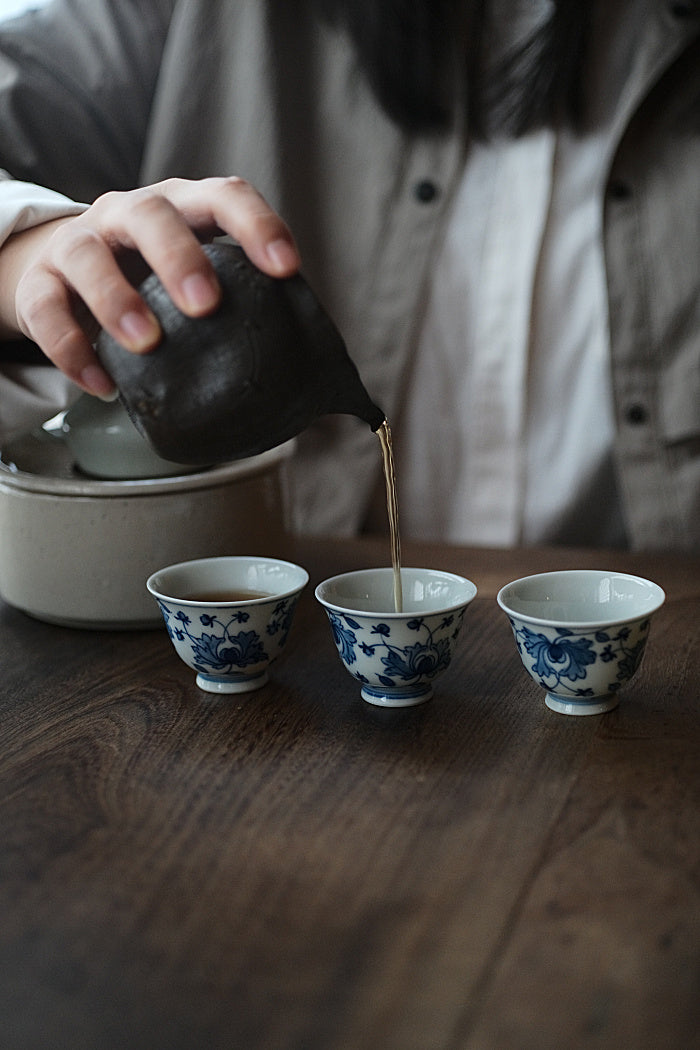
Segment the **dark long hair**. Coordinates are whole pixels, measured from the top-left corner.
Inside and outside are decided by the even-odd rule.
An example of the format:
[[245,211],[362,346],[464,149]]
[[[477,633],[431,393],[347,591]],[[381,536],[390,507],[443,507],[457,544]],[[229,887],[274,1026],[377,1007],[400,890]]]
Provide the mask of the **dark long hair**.
[[415,132],[437,132],[450,125],[457,103],[462,101],[471,134],[483,138],[498,134],[519,136],[535,128],[580,119],[580,70],[591,7],[589,0],[542,0],[542,16],[534,27],[495,60],[490,46],[504,26],[498,24],[491,0],[315,0],[323,18],[349,35],[355,47],[359,67],[385,112],[404,129]]

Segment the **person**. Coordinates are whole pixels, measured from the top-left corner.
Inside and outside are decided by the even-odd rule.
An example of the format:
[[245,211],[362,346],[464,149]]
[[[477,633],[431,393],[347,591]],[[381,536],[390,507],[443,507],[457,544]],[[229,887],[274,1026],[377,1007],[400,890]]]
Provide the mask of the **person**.
[[[55,0],[0,27],[0,322],[6,343],[0,399],[0,441],[81,389],[108,398],[114,389],[91,348],[98,326],[104,326],[133,353],[149,352],[160,331],[134,288],[146,267],[158,272],[177,305],[194,316],[215,310],[218,290],[199,243],[230,235],[264,271],[283,278],[301,267],[343,334],[363,380],[394,428],[403,535],[486,545],[573,543],[696,551],[700,548],[700,252],[700,5],[694,0],[522,0],[296,0]],[[305,532],[351,534],[374,526],[383,514],[378,443],[367,427],[350,417],[328,416],[300,435],[291,478],[294,527]],[[56,369],[10,359],[19,334],[36,344]]]

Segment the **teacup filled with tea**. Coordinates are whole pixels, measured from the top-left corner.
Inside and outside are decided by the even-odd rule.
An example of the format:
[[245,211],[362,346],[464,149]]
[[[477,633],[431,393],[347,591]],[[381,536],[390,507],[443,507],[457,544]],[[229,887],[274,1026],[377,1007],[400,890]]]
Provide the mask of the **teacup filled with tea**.
[[176,651],[182,660],[196,672],[196,683],[204,691],[219,693],[240,693],[258,689],[267,682],[269,665],[280,655],[288,636],[297,603],[309,577],[302,567],[280,559],[249,556],[224,556],[187,561],[162,568],[148,578],[146,586],[157,602]]

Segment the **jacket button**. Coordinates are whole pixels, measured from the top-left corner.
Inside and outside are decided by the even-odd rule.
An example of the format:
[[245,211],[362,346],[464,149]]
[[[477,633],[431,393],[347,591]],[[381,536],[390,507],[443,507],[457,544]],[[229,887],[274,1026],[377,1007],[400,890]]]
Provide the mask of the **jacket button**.
[[430,180],[425,179],[416,183],[414,187],[414,195],[417,200],[422,203],[430,203],[438,196],[438,187]]
[[669,5],[669,12],[675,17],[681,19],[697,16],[698,10],[695,4],[681,0],[674,0]]
[[629,199],[632,195],[632,189],[629,184],[621,180],[616,179],[610,182],[608,189],[608,192],[611,198],[620,201]]
[[636,426],[646,423],[648,419],[648,412],[645,406],[640,403],[631,403],[625,410],[625,418],[628,423]]

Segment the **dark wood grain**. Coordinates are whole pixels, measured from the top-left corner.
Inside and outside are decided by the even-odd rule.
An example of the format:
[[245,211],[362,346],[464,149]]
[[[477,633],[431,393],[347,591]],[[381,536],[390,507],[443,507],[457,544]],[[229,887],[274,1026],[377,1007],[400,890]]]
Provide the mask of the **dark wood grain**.
[[[221,699],[201,694],[162,631],[114,634],[53,628],[0,605],[0,844],[0,1046],[13,1050],[181,1050],[202,1047],[231,1050],[513,1050],[581,1047],[690,1050],[700,1044],[700,566],[686,560],[554,551],[511,553],[405,546],[406,560],[466,572],[482,589],[466,618],[457,657],[428,705],[402,712],[371,709],[337,659],[324,613],[313,600],[313,583],[339,570],[386,561],[386,541],[302,543],[294,553],[312,573],[286,651],[266,689],[243,698]],[[553,714],[521,668],[507,623],[492,598],[498,586],[513,576],[569,563],[628,568],[658,580],[670,596],[654,623],[643,666],[616,712],[579,720]]]

